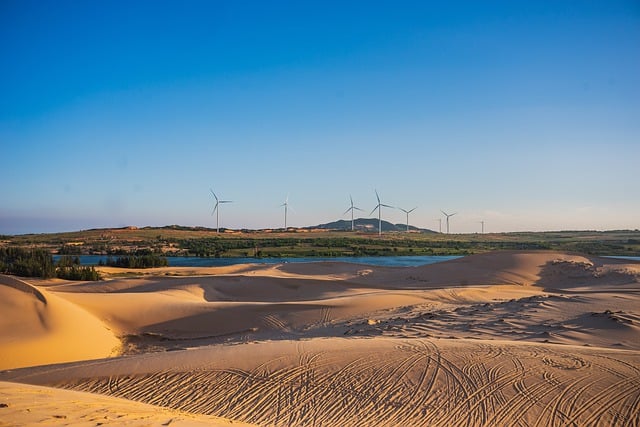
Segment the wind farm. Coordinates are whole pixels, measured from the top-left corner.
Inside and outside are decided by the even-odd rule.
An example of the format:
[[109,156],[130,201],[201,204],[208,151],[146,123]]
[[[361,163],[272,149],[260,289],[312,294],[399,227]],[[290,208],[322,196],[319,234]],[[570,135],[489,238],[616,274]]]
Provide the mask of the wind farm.
[[[383,232],[382,221],[382,208],[396,209],[404,212],[406,216],[406,220],[405,224],[407,233],[410,231],[409,214],[416,210],[417,207],[407,210],[402,208],[397,208],[387,204],[382,203],[377,190],[374,190],[377,202],[370,215],[377,211],[378,211],[378,226],[376,230],[380,236]],[[365,212],[362,208],[355,206],[352,195],[349,195],[350,206],[341,214],[343,215],[350,214],[351,220],[351,231],[355,231],[355,226],[356,222],[355,215],[356,211]],[[215,200],[215,204],[211,214],[216,216],[216,231],[219,232],[219,218],[220,204],[228,203],[232,203],[232,201],[226,200],[220,200],[211,188],[210,192]],[[288,225],[289,197],[288,193],[285,200],[280,206],[283,210],[284,219],[283,228],[285,231],[289,228]]]
[[[459,212],[448,213],[440,208],[439,212],[444,216],[444,231],[443,229],[443,217],[433,219],[437,222],[437,229],[428,226],[422,227],[410,224],[410,214],[417,210],[417,206],[411,209],[407,209],[383,203],[377,190],[374,188],[375,200],[375,206],[368,215],[372,215],[377,212],[377,226],[375,226],[365,218],[356,218],[355,211],[364,212],[364,210],[354,204],[353,196],[349,193],[349,207],[341,214],[350,216],[348,231],[374,232],[381,236],[385,229],[383,222],[390,225],[386,226],[389,231],[395,231],[398,225],[388,221],[383,221],[382,214],[382,208],[388,208],[389,212],[398,211],[404,213],[404,231],[409,233],[412,229],[417,232],[422,232],[466,235],[475,231],[452,233],[451,218],[461,213]],[[283,203],[279,205],[283,214],[283,227],[276,226],[253,230],[257,231],[283,228],[284,232],[291,228],[288,220],[291,207],[289,201],[290,194],[287,194]],[[215,215],[215,226],[216,232],[220,233],[220,205],[234,202],[230,200],[221,200],[211,188],[210,193],[215,202],[211,215]],[[338,221],[318,224],[317,228],[325,229],[346,230],[348,229]],[[472,220],[468,217],[467,221],[480,225],[479,234],[485,234],[486,220]],[[292,231],[303,229],[312,229],[317,226],[310,225],[294,226]],[[239,225],[235,230],[241,230],[248,231],[253,229]],[[225,227],[226,232],[233,232],[234,228]],[[329,224],[333,224],[330,228]]]

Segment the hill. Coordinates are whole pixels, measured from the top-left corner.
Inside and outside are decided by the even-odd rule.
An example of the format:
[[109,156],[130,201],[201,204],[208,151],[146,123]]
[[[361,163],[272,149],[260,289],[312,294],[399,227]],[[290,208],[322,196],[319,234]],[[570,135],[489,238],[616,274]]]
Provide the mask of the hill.
[[[359,218],[354,220],[355,230],[363,232],[378,232],[379,224],[379,220],[374,218]],[[350,220],[339,220],[328,223],[309,227],[305,227],[308,229],[317,229],[343,231],[350,231],[352,225]],[[384,220],[382,222],[382,232],[406,232],[407,228],[406,224],[393,224]],[[409,232],[428,233],[435,233],[433,230],[425,229],[409,225]]]

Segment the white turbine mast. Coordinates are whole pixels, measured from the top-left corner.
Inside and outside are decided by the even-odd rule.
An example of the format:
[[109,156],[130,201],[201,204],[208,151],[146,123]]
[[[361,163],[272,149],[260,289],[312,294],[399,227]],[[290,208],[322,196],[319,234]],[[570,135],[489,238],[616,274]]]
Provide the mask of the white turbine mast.
[[355,207],[351,195],[350,196],[350,206],[343,214],[343,215],[349,213],[347,212],[351,212],[351,231],[354,231],[354,210],[363,211],[361,208],[357,207]]
[[284,229],[286,232],[287,228],[287,217],[289,202],[288,204],[289,194],[287,194],[285,201],[282,205],[279,206],[284,207]]
[[406,216],[406,231],[409,232],[409,214],[414,211],[417,207],[412,208],[414,209],[406,210],[402,208],[398,208],[402,211],[405,212]]
[[442,233],[442,218],[438,218],[434,220],[437,221],[439,222],[439,233]]
[[216,215],[216,232],[219,233],[219,215],[220,209],[219,205],[221,204],[228,203],[232,203],[232,201],[228,200],[220,200],[213,190],[211,189],[210,188],[211,196],[212,194],[215,200],[215,204],[211,214],[213,216],[214,212]]
[[384,207],[393,208],[393,206],[391,206],[381,203],[380,197],[379,196],[377,192],[377,190],[375,190],[375,192],[378,203],[375,208],[371,211],[370,215],[374,213],[377,209],[378,210],[379,222],[379,235],[383,234],[382,233],[381,214],[381,208]]
[[484,228],[485,222],[486,221],[482,220],[478,222],[481,224],[481,234],[484,234]]
[[457,211],[456,213],[448,214],[445,211],[441,210],[441,211],[446,217],[446,226],[447,234],[449,234],[449,218],[457,214]]

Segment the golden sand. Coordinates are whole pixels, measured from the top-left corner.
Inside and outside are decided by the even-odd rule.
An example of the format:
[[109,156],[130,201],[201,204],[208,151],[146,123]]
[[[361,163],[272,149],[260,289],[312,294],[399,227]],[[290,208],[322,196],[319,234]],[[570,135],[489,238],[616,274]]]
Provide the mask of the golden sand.
[[[25,281],[0,276],[0,330],[0,378],[0,398],[9,401],[9,408],[0,408],[0,423],[29,424],[35,412],[44,418],[63,413],[67,424],[80,424],[106,406],[115,414],[132,404],[129,414],[149,414],[150,425],[160,424],[175,416],[175,421],[199,423],[198,416],[217,416],[220,423],[237,422],[269,425],[640,425],[640,263],[552,252],[504,252],[471,256],[452,261],[420,267],[395,268],[336,263],[249,265],[215,268],[168,268],[140,271],[141,277],[109,279],[101,282]],[[78,406],[78,398],[61,389],[81,390],[83,399],[114,399]],[[35,392],[46,395],[49,403],[30,404]],[[53,387],[35,391],[23,384]],[[104,269],[104,274],[115,274],[118,270]]]

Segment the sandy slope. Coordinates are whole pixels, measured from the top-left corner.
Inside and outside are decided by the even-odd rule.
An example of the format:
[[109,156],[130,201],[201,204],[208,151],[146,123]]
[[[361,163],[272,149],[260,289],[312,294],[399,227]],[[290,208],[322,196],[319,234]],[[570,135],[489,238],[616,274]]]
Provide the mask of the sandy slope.
[[[260,424],[375,425],[581,425],[640,424],[640,264],[555,252],[505,252],[479,255],[422,267],[390,268],[334,263],[255,265],[197,269],[154,269],[137,278],[116,278],[98,283],[41,282],[0,287],[0,305],[11,315],[0,319],[0,369],[108,356],[116,335],[121,339],[126,357],[0,372],[0,379],[90,391],[193,412]],[[53,343],[68,353],[48,355]]]
[[0,382],[0,403],[7,407],[0,407],[0,426],[16,426],[20,425],[39,426],[84,426],[88,427],[101,426],[147,426],[156,425],[185,427],[194,426],[244,426],[248,424],[223,419],[218,417],[186,413],[181,411],[158,407],[128,400],[88,393],[6,382]]
[[120,350],[120,342],[105,324],[80,307],[44,289],[38,289],[21,280],[0,275],[0,364],[0,369],[51,363],[100,358],[118,354]]

